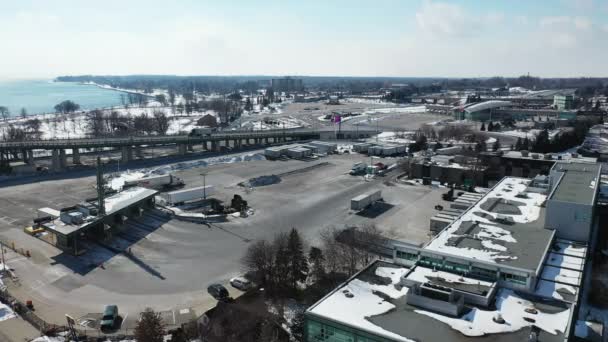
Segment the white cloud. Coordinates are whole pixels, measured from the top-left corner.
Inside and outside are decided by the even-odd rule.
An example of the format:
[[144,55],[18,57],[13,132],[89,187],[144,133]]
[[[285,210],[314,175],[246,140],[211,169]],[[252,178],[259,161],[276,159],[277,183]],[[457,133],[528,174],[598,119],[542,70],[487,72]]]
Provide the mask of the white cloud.
[[562,0],[567,6],[577,10],[590,10],[594,8],[594,1],[592,0]]
[[458,5],[427,0],[423,4],[421,8],[416,14],[416,22],[419,29],[424,32],[436,37],[449,37],[467,35],[471,32],[474,27],[473,23],[465,13],[464,9]]
[[574,18],[574,24],[577,29],[586,30],[590,30],[592,26],[592,23],[590,19],[585,17],[580,17],[580,16]]

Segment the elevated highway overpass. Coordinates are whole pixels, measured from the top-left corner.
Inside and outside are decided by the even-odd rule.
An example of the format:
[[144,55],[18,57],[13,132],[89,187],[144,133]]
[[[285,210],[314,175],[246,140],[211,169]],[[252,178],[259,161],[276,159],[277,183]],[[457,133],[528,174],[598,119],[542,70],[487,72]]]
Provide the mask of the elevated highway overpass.
[[160,136],[137,136],[69,139],[35,140],[0,142],[0,162],[21,159],[27,163],[33,163],[33,150],[45,150],[52,151],[52,168],[55,172],[65,168],[67,164],[67,155],[66,150],[71,150],[72,163],[79,164],[81,149],[87,149],[110,148],[121,149],[123,162],[127,162],[133,159],[133,151],[136,157],[141,157],[141,147],[175,145],[179,154],[185,154],[196,145],[200,145],[206,150],[220,152],[224,149],[229,148],[239,149],[243,146],[258,145],[265,145],[290,141],[318,139],[324,140],[335,139],[353,139],[366,138],[376,133],[376,130],[361,130],[343,129],[338,132],[330,130],[294,129],[278,129],[276,130],[254,131],[223,131],[201,136],[180,135]]

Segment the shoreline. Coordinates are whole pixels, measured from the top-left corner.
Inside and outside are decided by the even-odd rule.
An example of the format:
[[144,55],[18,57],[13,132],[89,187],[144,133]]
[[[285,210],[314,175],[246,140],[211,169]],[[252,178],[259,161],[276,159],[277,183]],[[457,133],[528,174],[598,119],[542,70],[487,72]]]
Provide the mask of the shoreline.
[[[97,87],[101,89],[110,90],[111,90],[124,93],[132,94],[136,94],[146,96],[150,98],[154,98],[156,96],[154,95],[148,94],[135,90],[131,90],[122,88],[118,88],[93,82],[69,82],[59,81],[59,82],[68,83],[75,83],[81,85],[92,85]],[[58,82],[58,81],[53,80],[53,82]],[[98,109],[100,108],[96,108],[94,109]]]

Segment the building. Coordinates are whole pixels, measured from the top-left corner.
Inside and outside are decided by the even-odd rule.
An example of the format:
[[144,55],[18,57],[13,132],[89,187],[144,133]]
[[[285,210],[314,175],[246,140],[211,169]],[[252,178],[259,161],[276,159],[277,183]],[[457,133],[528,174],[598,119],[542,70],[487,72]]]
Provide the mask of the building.
[[505,119],[522,120],[531,117],[543,116],[567,119],[570,120],[577,118],[577,112],[574,110],[561,108],[553,109],[530,107],[518,104],[514,101],[494,100],[473,103],[454,108],[453,115],[456,120],[462,120],[464,119],[476,121],[497,121]]
[[570,110],[574,108],[574,99],[573,95],[556,95],[554,96],[553,105],[554,107],[559,110]]
[[[517,341],[568,341],[574,333],[582,282],[587,265],[589,240],[597,230],[597,222],[583,213],[594,203],[599,180],[592,184],[593,175],[598,175],[599,167],[573,163],[556,163],[551,177],[538,177],[533,180],[514,177],[504,178],[467,209],[455,215],[444,229],[422,248],[393,241],[393,257],[391,262],[380,261],[374,262],[309,308],[306,313],[306,341],[479,341],[481,335],[496,342]],[[559,224],[550,219],[552,202],[566,213],[581,212],[583,219],[574,214],[568,220],[579,225]],[[573,191],[576,183],[589,189]]]
[[294,78],[287,76],[289,77],[277,78],[273,78],[271,81],[271,85],[272,89],[276,92],[300,92],[304,90],[303,80],[301,79]]
[[437,181],[443,183],[468,186],[477,185],[484,185],[486,181],[485,173],[486,175],[487,166],[477,162],[474,158],[467,157],[460,155],[437,155],[428,160],[416,160],[410,164],[410,178],[427,179],[431,181]]
[[482,152],[481,157],[484,165],[488,165],[486,176],[488,181],[497,181],[506,176],[533,178],[538,174],[547,175],[556,162],[569,162],[591,164],[595,164],[598,158],[584,157],[576,153],[546,153],[548,154],[536,153],[523,150],[521,151],[510,151]]
[[458,120],[462,120],[464,119],[476,121],[498,120],[499,118],[492,115],[495,110],[503,108],[508,108],[514,106],[510,101],[494,100],[489,100],[491,101],[486,101],[468,104],[463,107],[459,107],[455,109],[454,114],[454,118]]
[[[144,210],[154,207],[154,197],[158,191],[139,187],[133,187],[109,196],[104,199],[105,214],[100,214],[96,199],[87,200],[77,205],[60,209],[57,215],[50,215],[52,219],[41,224],[49,236],[45,237],[46,241],[65,251],[75,255],[81,254],[84,250],[81,240],[90,238],[95,239],[105,239],[115,231],[121,229],[123,224],[132,218],[141,216]],[[45,212],[49,212],[48,208],[44,208]]]
[[547,217],[547,226],[556,230],[558,236],[568,239],[587,243],[591,241],[595,204],[597,200],[601,171],[601,164],[559,163],[555,164],[549,172],[549,182],[551,190],[546,203]]

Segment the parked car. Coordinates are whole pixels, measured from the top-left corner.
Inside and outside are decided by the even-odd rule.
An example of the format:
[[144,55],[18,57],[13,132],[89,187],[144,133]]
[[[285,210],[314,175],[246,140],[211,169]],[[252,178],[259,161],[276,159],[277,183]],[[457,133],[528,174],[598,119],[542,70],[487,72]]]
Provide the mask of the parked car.
[[253,283],[249,280],[243,277],[235,277],[230,280],[230,283],[233,287],[242,291],[246,291],[252,288],[253,287]]
[[115,305],[105,305],[103,316],[100,323],[100,327],[103,331],[104,330],[114,329],[116,325],[116,322],[118,318],[118,307]]
[[207,289],[208,293],[212,296],[217,300],[223,300],[229,298],[229,293],[228,291],[223,285],[219,284],[211,284],[213,285],[209,285]]

